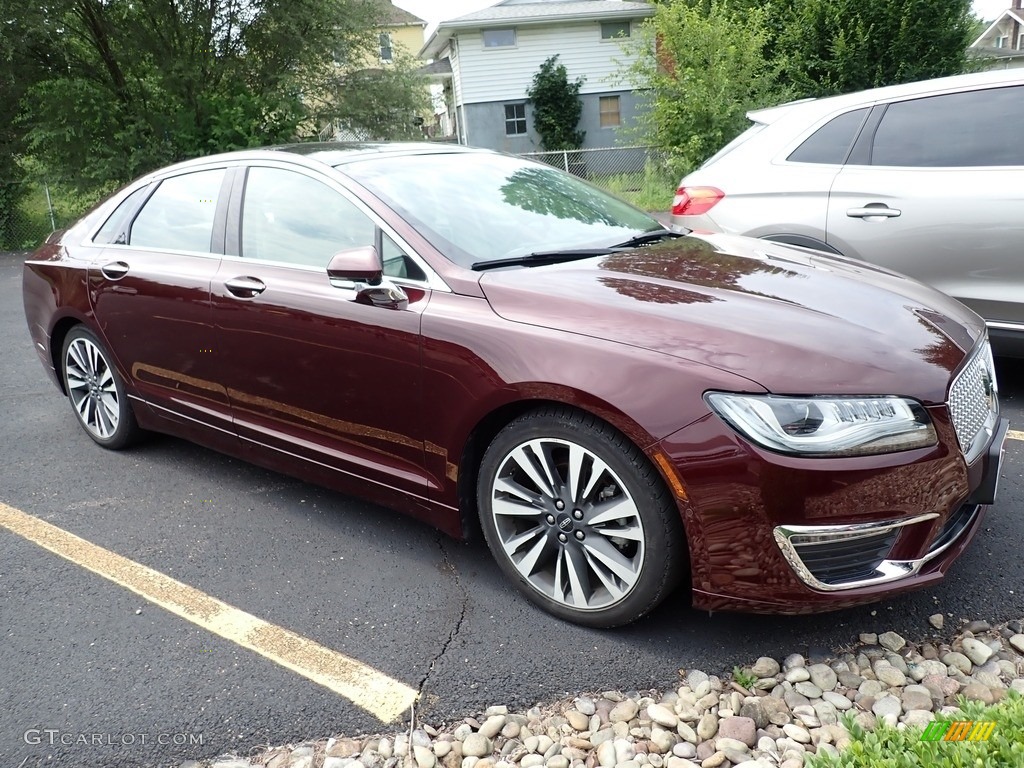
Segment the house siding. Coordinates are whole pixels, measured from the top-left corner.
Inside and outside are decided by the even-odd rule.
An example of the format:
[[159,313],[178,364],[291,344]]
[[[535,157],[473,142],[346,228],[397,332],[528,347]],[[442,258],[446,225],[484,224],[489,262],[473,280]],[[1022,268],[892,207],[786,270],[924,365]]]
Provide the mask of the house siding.
[[[453,70],[461,73],[462,82],[456,97],[465,105],[496,101],[509,102],[524,98],[535,74],[546,59],[557,53],[561,64],[566,67],[570,82],[581,76],[585,79],[580,94],[603,93],[622,90],[626,85],[620,74],[620,63],[624,66],[633,60],[622,41],[601,41],[600,36],[600,20],[564,24],[516,27],[517,43],[515,47],[484,49],[482,32],[476,30],[459,33],[457,40],[459,64],[452,60]],[[633,36],[638,33],[639,20],[633,20]]]
[[[632,138],[623,130],[635,124],[636,115],[641,108],[641,97],[632,91],[610,90],[605,92],[580,95],[583,107],[578,129],[585,131],[584,149],[620,146],[625,143],[632,143]],[[535,130],[532,107],[526,103],[527,134],[506,136],[504,104],[527,102],[525,96],[502,101],[470,104],[464,105],[463,110],[468,128],[468,143],[472,145],[517,154],[543,151],[540,137]],[[599,104],[600,96],[616,95],[620,97],[621,126],[617,128],[604,128],[600,126]]]

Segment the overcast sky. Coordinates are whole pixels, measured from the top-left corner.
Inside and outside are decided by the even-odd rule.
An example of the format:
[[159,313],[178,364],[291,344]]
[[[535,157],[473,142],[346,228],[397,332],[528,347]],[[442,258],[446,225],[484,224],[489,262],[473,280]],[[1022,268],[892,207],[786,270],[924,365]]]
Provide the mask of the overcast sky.
[[[431,23],[430,30],[437,21],[456,17],[460,15],[494,5],[497,0],[395,0],[394,4],[409,11]],[[987,20],[993,18],[1011,5],[1011,0],[973,0],[973,7],[976,14]]]

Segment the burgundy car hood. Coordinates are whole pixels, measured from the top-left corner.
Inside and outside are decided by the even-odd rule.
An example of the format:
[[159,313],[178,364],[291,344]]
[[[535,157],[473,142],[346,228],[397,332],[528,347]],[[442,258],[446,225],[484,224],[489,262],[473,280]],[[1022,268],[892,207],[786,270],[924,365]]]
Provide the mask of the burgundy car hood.
[[721,235],[693,235],[642,248],[558,265],[485,272],[480,283],[496,314],[508,320],[571,332],[653,350],[741,375],[778,394],[901,394],[932,402],[944,401],[950,376],[983,331],[983,320],[961,304],[921,284],[862,263],[771,243]]

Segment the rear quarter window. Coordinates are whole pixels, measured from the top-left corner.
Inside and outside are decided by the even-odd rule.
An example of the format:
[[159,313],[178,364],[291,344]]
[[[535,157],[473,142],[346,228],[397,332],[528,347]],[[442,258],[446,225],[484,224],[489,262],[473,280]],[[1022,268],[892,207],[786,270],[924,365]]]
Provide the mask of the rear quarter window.
[[207,253],[211,252],[211,241],[219,193],[225,172],[223,168],[186,174],[164,179],[136,217],[130,231],[130,245],[154,249]]
[[794,162],[841,165],[845,162],[869,112],[869,108],[865,107],[835,117],[817,130],[789,155],[788,160]]

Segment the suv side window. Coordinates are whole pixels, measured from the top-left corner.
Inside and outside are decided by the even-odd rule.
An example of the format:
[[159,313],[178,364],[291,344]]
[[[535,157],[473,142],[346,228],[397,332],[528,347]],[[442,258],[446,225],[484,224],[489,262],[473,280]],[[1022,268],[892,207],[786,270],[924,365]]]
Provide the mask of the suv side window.
[[788,161],[810,163],[839,165],[844,163],[855,140],[871,108],[861,108],[835,117],[812,134],[795,150],[788,157]]
[[155,249],[210,253],[213,228],[219,192],[225,173],[224,168],[185,174],[164,179],[136,217],[130,232],[130,245]]
[[1024,122],[1024,87],[1018,86],[947,94],[889,104],[874,136],[871,164],[879,166],[946,167],[1010,166],[1024,165],[1024,144],[1021,140],[1020,127]]
[[374,245],[376,228],[369,218],[341,194],[324,183],[300,173],[277,168],[253,167],[248,170],[241,217],[241,256],[316,267],[325,268],[334,254],[345,249]]

